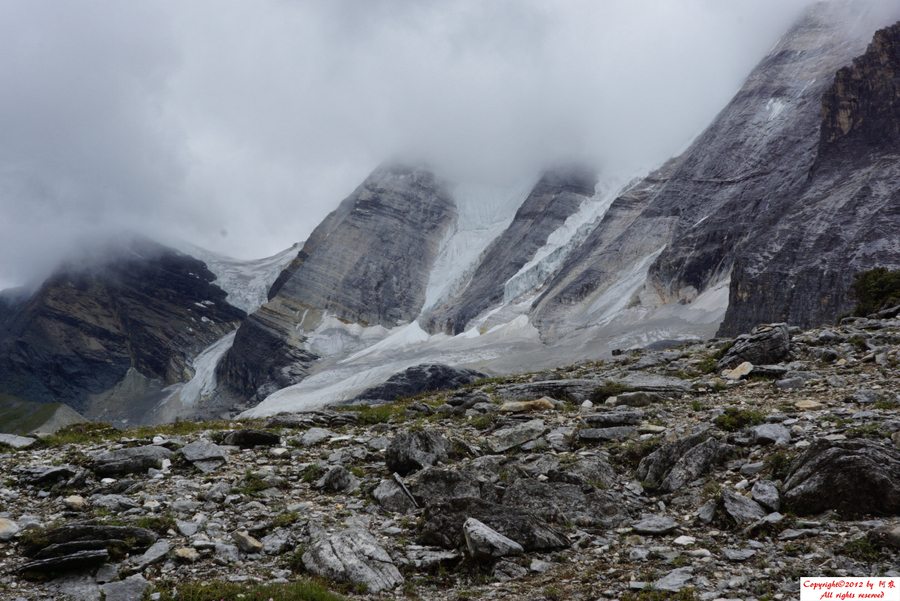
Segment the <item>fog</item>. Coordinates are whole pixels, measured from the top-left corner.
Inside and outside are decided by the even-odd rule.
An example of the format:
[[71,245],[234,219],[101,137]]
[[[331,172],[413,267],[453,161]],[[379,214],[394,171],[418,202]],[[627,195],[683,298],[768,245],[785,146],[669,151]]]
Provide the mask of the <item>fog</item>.
[[290,2],[278,0],[161,2],[0,0],[0,288],[21,284],[46,271],[74,241],[125,229],[165,238],[178,237],[208,249],[241,258],[265,257],[301,240],[378,165],[386,160],[425,161],[454,179],[500,183],[531,176],[546,165],[572,160],[594,164],[607,173],[627,174],[657,165],[684,147],[730,99],[753,68],[801,12],[807,1],[767,0],[725,2],[721,0],[461,1],[384,0]]

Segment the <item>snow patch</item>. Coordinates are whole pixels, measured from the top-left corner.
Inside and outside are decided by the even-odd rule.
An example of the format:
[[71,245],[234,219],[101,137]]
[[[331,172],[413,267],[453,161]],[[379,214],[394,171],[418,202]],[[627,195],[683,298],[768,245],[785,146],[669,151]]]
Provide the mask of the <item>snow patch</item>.
[[422,313],[426,313],[459,293],[471,277],[489,245],[508,228],[519,208],[535,185],[537,178],[509,186],[493,186],[474,184],[459,184],[453,191],[458,217],[455,225],[449,229],[442,243],[436,260],[432,268],[426,290]]
[[504,294],[504,304],[509,303],[547,281],[560,267],[573,250],[582,244],[604,216],[616,197],[622,194],[626,186],[618,178],[598,181],[593,197],[583,201],[578,211],[569,216],[563,224],[548,236],[546,244],[538,250],[533,258],[505,283]]
[[227,294],[226,301],[232,305],[243,310],[249,314],[255,311],[267,301],[268,290],[283,270],[297,255],[303,243],[299,243],[271,257],[253,260],[239,260],[215,253],[181,241],[177,249],[206,263],[207,267],[217,278],[213,283],[223,289]]
[[227,334],[202,351],[191,363],[195,373],[194,377],[182,386],[178,392],[178,397],[183,407],[195,407],[202,399],[211,397],[215,392],[217,384],[215,372],[217,365],[226,352],[232,347],[237,330]]

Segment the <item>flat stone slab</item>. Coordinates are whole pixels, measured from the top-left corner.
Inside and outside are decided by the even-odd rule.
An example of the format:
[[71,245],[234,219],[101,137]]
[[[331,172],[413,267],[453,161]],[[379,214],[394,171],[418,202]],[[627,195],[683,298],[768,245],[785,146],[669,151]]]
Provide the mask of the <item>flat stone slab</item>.
[[636,429],[632,427],[621,426],[619,427],[601,428],[583,429],[578,432],[578,439],[584,442],[599,442],[613,440],[620,440],[628,438]]
[[101,590],[105,595],[105,601],[140,601],[145,590],[152,584],[140,575],[134,575],[121,582],[113,582],[102,585]]
[[0,443],[6,444],[14,448],[18,449],[30,447],[37,439],[10,434],[0,434]]
[[632,525],[633,531],[639,534],[656,535],[664,535],[676,529],[679,525],[676,521],[662,516],[652,515],[648,515]]
[[654,588],[661,590],[672,591],[678,591],[684,588],[692,578],[693,568],[680,568],[673,570],[660,579],[654,582]]
[[500,453],[542,436],[545,430],[545,425],[543,420],[533,420],[510,428],[499,430],[490,435],[487,440],[487,444],[490,450],[494,453]]
[[722,552],[725,557],[728,561],[737,562],[745,561],[756,555],[757,551],[752,549],[741,549],[737,550],[733,549],[723,549]]
[[366,585],[368,594],[390,589],[405,581],[389,555],[366,530],[350,529],[333,535],[312,545],[302,556],[303,563],[309,571],[329,579]]

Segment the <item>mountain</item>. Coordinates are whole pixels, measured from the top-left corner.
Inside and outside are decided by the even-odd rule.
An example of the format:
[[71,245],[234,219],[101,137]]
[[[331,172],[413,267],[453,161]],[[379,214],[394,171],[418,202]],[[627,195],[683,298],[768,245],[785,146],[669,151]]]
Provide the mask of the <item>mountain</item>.
[[424,303],[429,275],[445,233],[456,217],[456,209],[446,184],[426,169],[398,166],[387,166],[376,170],[315,229],[294,261],[279,275],[270,293],[271,300],[248,318],[240,328],[219,372],[229,390],[258,402],[272,392],[301,381],[321,354],[311,341],[309,333],[332,322],[353,324],[382,331],[416,319]]
[[[135,238],[114,241],[91,249],[68,260],[28,298],[20,297],[0,327],[0,390],[28,401],[47,403],[63,402],[80,412],[88,414],[99,397],[113,395],[120,404],[150,389],[192,379],[191,360],[209,345],[237,327],[246,314],[225,302],[225,292],[212,283],[216,277],[198,260],[148,240]],[[131,391],[116,389],[128,380]]]
[[642,178],[622,184],[581,175],[581,183],[552,191],[549,177],[540,180],[507,228],[485,247],[460,285],[411,323],[364,350],[309,361],[304,381],[273,394],[246,415],[260,415],[335,401],[417,363],[440,362],[503,373],[546,368],[563,363],[608,356],[610,350],[745,332],[763,322],[784,321],[806,327],[831,321],[853,305],[845,293],[854,273],[879,265],[900,267],[900,255],[892,228],[897,222],[896,87],[896,26],[877,31],[880,15],[855,5],[815,4],[752,71],[745,84],[705,131],[682,153]]
[[527,180],[501,186],[451,181],[434,168],[390,163],[378,168],[301,243],[271,258],[243,263],[187,246],[179,252],[145,240],[123,245],[62,268],[32,295],[13,291],[0,294],[0,391],[29,401],[64,402],[90,417],[131,424],[214,417],[244,410],[246,417],[313,408],[350,399],[396,374],[421,365],[450,365],[495,374],[518,373],[608,357],[613,349],[672,346],[684,341],[745,333],[761,323],[784,321],[804,328],[833,321],[853,305],[846,291],[855,273],[877,266],[900,268],[900,244],[895,233],[900,213],[900,24],[883,28],[883,15],[857,4],[818,4],[809,9],[752,72],[732,100],[682,154],[631,179],[581,166],[557,166]]

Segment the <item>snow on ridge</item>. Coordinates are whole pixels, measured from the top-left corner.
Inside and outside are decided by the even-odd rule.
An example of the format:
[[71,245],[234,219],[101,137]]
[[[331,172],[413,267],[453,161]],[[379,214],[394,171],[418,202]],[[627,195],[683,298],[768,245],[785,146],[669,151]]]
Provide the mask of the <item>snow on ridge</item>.
[[504,304],[508,304],[548,280],[562,265],[571,252],[583,243],[606,213],[615,198],[622,194],[628,186],[616,178],[597,182],[593,197],[584,200],[578,210],[567,218],[563,224],[548,236],[546,244],[538,250],[533,258],[505,283],[504,294]]
[[255,311],[267,301],[268,291],[280,273],[296,256],[304,243],[300,242],[270,257],[252,260],[239,260],[206,250],[188,243],[181,243],[179,250],[203,261],[217,279],[213,282],[227,293],[226,301],[232,305],[241,309],[249,314]]
[[489,245],[510,226],[516,212],[525,200],[537,181],[537,177],[509,186],[496,186],[477,184],[459,184],[452,190],[458,213],[456,224],[448,230],[431,271],[421,313],[426,313],[459,293],[474,272]]
[[179,393],[180,399],[184,406],[194,406],[205,397],[209,397],[215,392],[217,383],[215,372],[217,365],[226,352],[232,347],[237,330],[234,330],[216,341],[201,352],[191,363],[195,373],[194,377],[182,387]]

